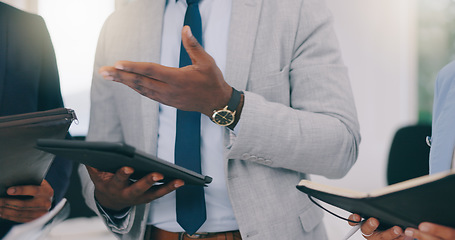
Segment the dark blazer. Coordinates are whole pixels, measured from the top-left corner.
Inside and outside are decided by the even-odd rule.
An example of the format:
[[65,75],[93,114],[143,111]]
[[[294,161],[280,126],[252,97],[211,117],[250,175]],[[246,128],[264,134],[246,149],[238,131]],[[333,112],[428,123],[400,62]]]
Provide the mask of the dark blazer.
[[[58,73],[55,55],[48,31],[44,21],[40,16],[25,12],[0,2],[0,116],[53,109],[63,107],[63,101],[61,96]],[[54,190],[54,204],[60,201],[68,188],[72,165],[71,161],[54,161],[46,177],[46,179],[50,184]]]

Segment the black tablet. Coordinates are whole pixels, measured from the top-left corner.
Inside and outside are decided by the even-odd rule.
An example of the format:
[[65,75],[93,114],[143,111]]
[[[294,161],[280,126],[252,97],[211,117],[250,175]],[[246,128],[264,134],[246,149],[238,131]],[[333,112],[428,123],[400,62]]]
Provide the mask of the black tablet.
[[195,172],[145,153],[137,150],[133,147],[124,143],[102,142],[95,142],[75,140],[37,139],[36,148],[80,163],[86,165],[93,167],[101,171],[114,173],[120,168],[125,166],[132,167],[135,171],[131,176],[131,180],[137,180],[150,173],[155,172],[161,173],[164,177],[163,182],[167,182],[174,179],[180,179],[184,181],[186,185],[201,185],[205,186],[211,182],[212,178]]

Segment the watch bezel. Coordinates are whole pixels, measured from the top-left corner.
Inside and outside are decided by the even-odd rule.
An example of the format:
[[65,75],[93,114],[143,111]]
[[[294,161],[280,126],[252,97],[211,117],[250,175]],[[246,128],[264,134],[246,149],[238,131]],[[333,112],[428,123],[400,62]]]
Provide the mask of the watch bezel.
[[[213,113],[211,118],[213,122],[221,126],[228,126],[232,124],[235,120],[235,112],[237,111],[232,112],[231,110],[227,109],[227,105],[226,107],[220,110],[217,110]],[[231,117],[231,119],[226,123],[221,123],[217,118],[217,116],[222,115],[220,114],[224,112],[228,113]]]
[[[236,122],[236,118],[235,113],[236,115],[237,108],[240,103],[243,92],[239,91],[232,87],[232,93],[228,103],[223,109],[213,110],[213,113],[211,117],[211,120],[215,123],[221,126],[229,127]],[[232,116],[232,120],[226,123],[220,123],[220,122],[216,120],[216,116],[223,112],[226,112]]]

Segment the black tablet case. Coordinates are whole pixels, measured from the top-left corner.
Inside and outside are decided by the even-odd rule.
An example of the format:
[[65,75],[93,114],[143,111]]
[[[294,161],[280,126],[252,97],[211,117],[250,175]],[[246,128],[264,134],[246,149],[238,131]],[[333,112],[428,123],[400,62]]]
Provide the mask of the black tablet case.
[[127,166],[131,167],[135,170],[130,179],[137,180],[150,173],[155,172],[161,173],[164,177],[163,182],[167,182],[174,179],[180,179],[184,181],[186,185],[202,185],[204,186],[212,181],[212,178],[195,172],[142,152],[137,150],[133,147],[124,143],[100,142],[69,140],[39,139],[36,144],[37,148],[44,151],[90,166],[102,171],[114,173],[122,167]]
[[[400,226],[404,228],[409,227],[417,228],[420,223],[426,221],[450,227],[455,227],[455,221],[453,215],[455,212],[455,174],[451,173],[444,177],[433,181],[424,183],[414,187],[406,188],[377,196],[357,198],[338,195],[329,193],[322,190],[313,189],[304,185],[298,184],[297,188],[308,195],[348,211],[352,213],[356,213],[365,218],[372,217],[378,218],[382,225],[390,227],[396,225]],[[414,180],[420,180],[425,178],[422,177]]]
[[63,139],[67,134],[69,128],[72,122],[76,118],[73,110],[61,108],[51,110],[0,117],[0,178],[0,197],[7,197],[6,190],[10,186],[29,185],[40,185],[46,174],[51,164],[54,157],[53,155],[39,150],[35,148],[35,143],[38,138],[44,138]]

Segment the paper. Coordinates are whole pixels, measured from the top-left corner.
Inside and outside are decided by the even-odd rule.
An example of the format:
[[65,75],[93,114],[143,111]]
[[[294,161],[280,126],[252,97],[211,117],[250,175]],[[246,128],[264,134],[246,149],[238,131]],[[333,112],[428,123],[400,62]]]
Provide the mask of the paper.
[[67,201],[64,197],[51,211],[39,218],[33,221],[26,223],[14,226],[2,240],[21,240],[19,239],[35,240],[44,239],[45,235],[50,231],[52,227],[61,222],[68,217],[70,209],[69,203]]

